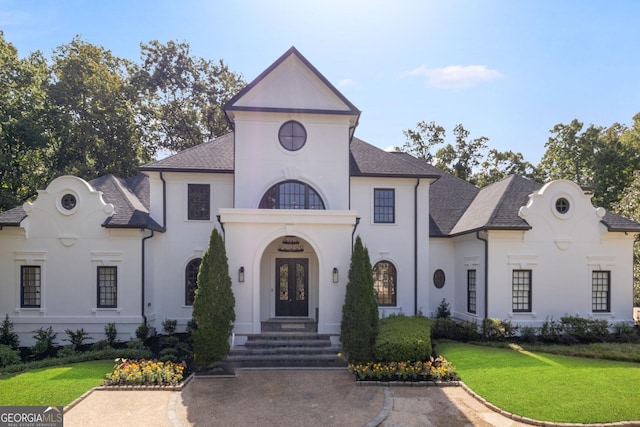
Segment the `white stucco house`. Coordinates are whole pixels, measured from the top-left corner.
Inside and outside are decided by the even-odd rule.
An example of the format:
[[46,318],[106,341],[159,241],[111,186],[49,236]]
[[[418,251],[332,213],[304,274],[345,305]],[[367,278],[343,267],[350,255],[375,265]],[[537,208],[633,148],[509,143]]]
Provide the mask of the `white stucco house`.
[[83,328],[96,339],[104,338],[104,324],[115,322],[121,339],[128,339],[144,321],[159,330],[164,319],[176,319],[182,331],[191,317],[198,266],[214,227],[224,236],[236,303],[235,341],[239,343],[267,329],[274,319],[311,323],[314,330],[337,342],[353,241],[359,235],[369,250],[381,316],[396,313],[433,315],[443,299],[450,303],[453,318],[480,322],[486,317],[506,319],[521,325],[540,326],[547,318],[574,315],[617,322],[632,322],[632,244],[640,224],[593,206],[588,192],[569,181],[554,181],[543,186],[515,175],[481,190],[405,153],[387,153],[355,137],[361,112],[296,50],[292,47],[223,107],[232,133],[141,167],[141,175],[124,180],[110,175],[88,182],[70,175],[54,179],[33,201],[0,214],[0,317],[8,314],[23,345],[31,344],[34,329],[50,326],[64,337],[64,330]]

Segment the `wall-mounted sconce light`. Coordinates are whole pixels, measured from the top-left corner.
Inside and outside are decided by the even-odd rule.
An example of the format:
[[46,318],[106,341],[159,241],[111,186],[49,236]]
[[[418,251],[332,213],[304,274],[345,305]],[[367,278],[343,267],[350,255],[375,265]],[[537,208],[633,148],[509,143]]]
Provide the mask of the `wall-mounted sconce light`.
[[244,266],[241,266],[238,271],[238,281],[240,282],[244,282],[245,278],[245,271]]
[[339,272],[336,266],[335,268],[334,266],[333,271],[333,283],[338,283],[339,279]]

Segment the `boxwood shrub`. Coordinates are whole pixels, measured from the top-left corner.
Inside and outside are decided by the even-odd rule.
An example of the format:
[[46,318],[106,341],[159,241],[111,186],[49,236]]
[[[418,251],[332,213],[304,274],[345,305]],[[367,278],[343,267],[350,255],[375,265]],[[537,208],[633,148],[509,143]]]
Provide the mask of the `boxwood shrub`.
[[428,361],[432,352],[432,346],[430,336],[431,321],[427,318],[422,316],[413,316],[411,317],[399,315],[397,316],[391,316],[380,320],[379,327],[379,333],[376,341],[375,352],[376,361],[381,362],[405,362]]

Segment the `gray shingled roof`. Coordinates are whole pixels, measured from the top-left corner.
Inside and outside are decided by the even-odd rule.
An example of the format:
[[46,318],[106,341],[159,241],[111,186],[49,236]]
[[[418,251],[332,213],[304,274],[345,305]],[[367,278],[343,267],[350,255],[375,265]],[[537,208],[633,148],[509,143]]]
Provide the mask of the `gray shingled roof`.
[[482,229],[530,229],[531,227],[526,221],[518,216],[519,209],[527,203],[529,195],[541,187],[541,185],[520,176],[512,175],[505,179],[490,185],[481,189],[450,233],[452,235],[462,234]]
[[614,213],[607,211],[604,217],[601,222],[607,227],[609,231],[616,232],[640,232],[640,224],[636,222],[626,218]]
[[[132,177],[129,181],[135,185],[135,189],[130,187],[127,182],[113,175],[109,174],[98,178],[89,182],[95,189],[102,192],[103,201],[114,205],[114,214],[108,218],[103,225],[109,228],[145,228],[163,232],[163,228],[154,220],[149,216],[149,199],[148,178],[143,176]],[[146,197],[146,201],[142,201],[139,196]]]
[[0,213],[0,227],[5,226],[19,226],[21,222],[27,215],[21,205],[12,209]]
[[145,165],[140,168],[141,171],[158,171],[162,170],[169,171],[207,172],[222,173],[233,173],[234,169],[234,134],[230,133],[213,140],[187,149],[150,164]]
[[408,160],[403,156],[398,156],[397,153],[390,153],[369,144],[359,139],[354,137],[350,145],[350,176],[357,176],[398,177],[414,177],[439,178],[442,173],[442,171],[425,162]]

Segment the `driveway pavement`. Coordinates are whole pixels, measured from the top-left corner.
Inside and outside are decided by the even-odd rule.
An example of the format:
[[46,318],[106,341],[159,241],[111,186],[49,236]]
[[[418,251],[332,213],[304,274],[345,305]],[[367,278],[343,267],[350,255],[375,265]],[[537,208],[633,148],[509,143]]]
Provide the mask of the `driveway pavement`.
[[480,426],[520,427],[525,426],[499,414],[478,401],[461,387],[400,387],[358,386],[347,370],[238,370],[236,378],[195,378],[181,391],[128,391],[94,390],[70,408],[64,410],[64,427],[147,427],[230,426],[259,427],[280,426],[383,426],[387,427],[440,426],[455,427]]

